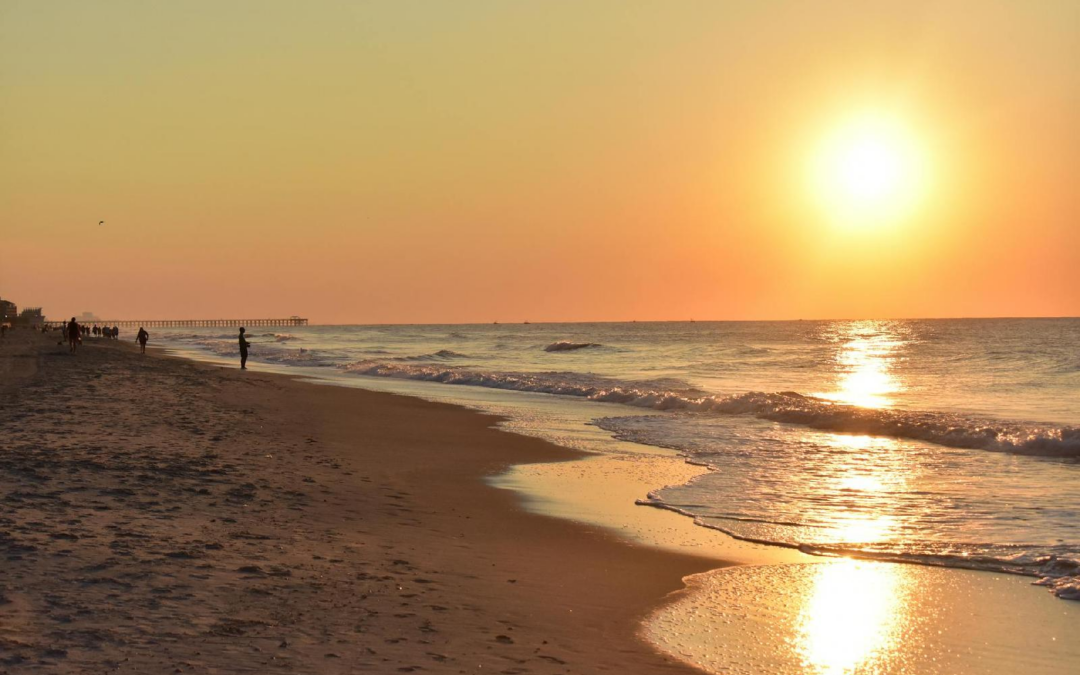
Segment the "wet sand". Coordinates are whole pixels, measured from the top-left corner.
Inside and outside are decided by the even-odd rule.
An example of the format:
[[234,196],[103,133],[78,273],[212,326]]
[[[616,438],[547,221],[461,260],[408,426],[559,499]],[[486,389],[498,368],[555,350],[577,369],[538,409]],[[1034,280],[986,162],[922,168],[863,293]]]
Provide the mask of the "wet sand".
[[130,344],[91,340],[73,357],[51,337],[15,330],[0,345],[0,495],[0,555],[4,556],[0,596],[0,672],[199,672],[688,673],[697,671],[655,650],[637,636],[641,620],[688,575],[717,567],[719,561],[629,543],[608,530],[524,511],[513,492],[488,486],[484,480],[514,464],[575,459],[579,453],[491,428],[497,419],[452,406],[381,393],[303,383],[286,377],[203,365],[152,353],[142,357]]
[[790,675],[873,674],[952,675],[1063,675],[1080,672],[1080,642],[1075,639],[1076,626],[1080,623],[1080,603],[1061,600],[1033,585],[1030,577],[960,569],[840,559],[815,563],[729,567],[688,578],[689,588],[647,620],[645,634],[665,651],[713,673]]

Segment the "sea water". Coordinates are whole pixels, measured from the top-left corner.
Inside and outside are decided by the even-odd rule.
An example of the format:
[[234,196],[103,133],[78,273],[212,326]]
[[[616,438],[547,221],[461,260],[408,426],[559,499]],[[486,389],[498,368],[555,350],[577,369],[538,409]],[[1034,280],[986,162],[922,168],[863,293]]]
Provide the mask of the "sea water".
[[[251,361],[350,383],[415,382],[449,400],[476,401],[478,392],[498,411],[516,418],[517,427],[578,447],[597,450],[596,436],[673,449],[710,470],[690,482],[642,494],[640,503],[681,513],[732,537],[826,554],[1029,574],[1064,598],[1080,599],[1080,319],[947,320],[327,326],[251,330]],[[235,332],[213,328],[162,330],[153,340],[204,358],[231,358],[239,354]],[[582,414],[580,422],[551,429],[552,417],[537,412],[548,399]]]

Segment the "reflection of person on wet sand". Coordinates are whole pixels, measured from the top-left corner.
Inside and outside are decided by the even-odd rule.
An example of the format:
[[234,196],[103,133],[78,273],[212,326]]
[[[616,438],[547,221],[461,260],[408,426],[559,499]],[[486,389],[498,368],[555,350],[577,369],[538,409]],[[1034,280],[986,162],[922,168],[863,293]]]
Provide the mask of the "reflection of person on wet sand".
[[140,327],[136,337],[136,341],[140,344],[141,349],[141,353],[145,353],[146,344],[149,339],[149,335],[147,331],[142,327]]
[[81,328],[73,316],[67,326],[67,333],[70,346],[69,350],[71,353],[75,353],[81,340]]
[[248,356],[248,348],[250,344],[245,338],[246,329],[244,327],[240,327],[239,332],[239,346],[241,358],[241,369],[246,369],[246,363]]

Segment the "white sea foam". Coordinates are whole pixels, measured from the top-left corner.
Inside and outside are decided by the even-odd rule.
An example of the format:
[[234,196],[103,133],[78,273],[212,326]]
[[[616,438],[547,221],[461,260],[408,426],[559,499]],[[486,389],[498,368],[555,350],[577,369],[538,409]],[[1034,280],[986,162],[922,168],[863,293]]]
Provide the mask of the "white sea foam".
[[1041,577],[1035,584],[1048,587],[1057,596],[1063,599],[1080,601],[1080,559],[1071,559],[1053,558],[1045,562],[1039,570],[1037,574]]
[[986,420],[948,413],[887,410],[856,407],[791,392],[751,392],[726,397],[711,395],[689,387],[674,390],[656,387],[656,382],[628,382],[569,372],[488,372],[463,368],[378,362],[369,360],[348,365],[344,369],[357,374],[572,396],[657,410],[749,416],[824,430],[920,440],[950,447],[978,449],[1042,456],[1080,457],[1080,428]]

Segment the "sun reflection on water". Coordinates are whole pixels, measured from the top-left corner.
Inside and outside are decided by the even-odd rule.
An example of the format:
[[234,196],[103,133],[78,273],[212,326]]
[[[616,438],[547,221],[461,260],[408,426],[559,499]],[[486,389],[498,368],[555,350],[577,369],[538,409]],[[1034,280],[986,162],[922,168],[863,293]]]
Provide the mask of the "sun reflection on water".
[[801,657],[805,672],[826,675],[845,675],[859,670],[869,662],[880,662],[900,646],[905,615],[906,578],[899,566],[846,560],[816,566],[813,588],[796,620],[795,647]]
[[837,378],[834,391],[820,392],[818,396],[841,403],[870,408],[884,408],[894,404],[894,396],[905,388],[893,369],[905,342],[904,337],[887,322],[869,321],[856,321],[836,328],[836,333],[828,337],[841,343],[835,358]]
[[802,489],[806,494],[807,510],[803,512],[804,521],[813,522],[816,532],[801,534],[805,541],[835,546],[859,546],[889,542],[899,537],[904,526],[904,517],[897,499],[909,490],[911,468],[898,448],[895,439],[867,436],[818,433],[813,440],[827,451],[818,454],[817,469],[801,481]]
[[838,543],[847,544],[878,543],[888,541],[894,538],[897,527],[897,520],[894,516],[884,515],[869,516],[858,514],[851,517],[837,517],[829,532],[828,540]]

